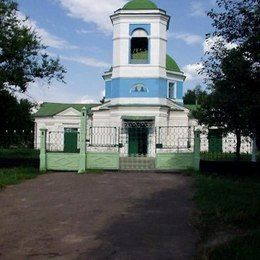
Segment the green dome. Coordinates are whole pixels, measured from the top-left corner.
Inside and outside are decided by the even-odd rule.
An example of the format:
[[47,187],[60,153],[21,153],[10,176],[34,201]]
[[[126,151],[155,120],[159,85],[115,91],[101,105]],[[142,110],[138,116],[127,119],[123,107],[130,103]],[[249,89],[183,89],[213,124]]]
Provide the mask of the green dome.
[[156,4],[148,0],[131,0],[133,1],[129,1],[127,4],[126,3],[122,9],[125,10],[157,10],[159,9]]
[[181,71],[175,60],[169,55],[167,55],[166,60],[166,70],[171,71],[177,72],[181,72]]

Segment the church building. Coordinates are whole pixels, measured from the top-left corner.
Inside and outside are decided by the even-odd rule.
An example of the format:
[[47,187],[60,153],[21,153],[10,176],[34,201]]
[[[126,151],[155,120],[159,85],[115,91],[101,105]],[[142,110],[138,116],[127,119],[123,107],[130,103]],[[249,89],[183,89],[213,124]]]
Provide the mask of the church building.
[[41,128],[45,128],[49,131],[58,131],[71,132],[79,130],[81,109],[86,106],[88,113],[87,125],[93,129],[101,127],[129,128],[125,132],[127,145],[123,146],[122,153],[126,156],[133,154],[141,154],[146,156],[155,154],[155,141],[152,129],[162,126],[166,127],[173,126],[190,127],[189,110],[183,106],[183,84],[185,80],[185,75],[171,56],[167,54],[167,32],[170,26],[170,17],[165,10],[160,9],[156,4],[148,0],[132,0],[116,11],[110,16],[113,27],[113,60],[111,68],[103,74],[105,90],[105,101],[101,104],[73,104],[43,103],[35,116],[37,132],[37,144],[39,148],[39,134]]

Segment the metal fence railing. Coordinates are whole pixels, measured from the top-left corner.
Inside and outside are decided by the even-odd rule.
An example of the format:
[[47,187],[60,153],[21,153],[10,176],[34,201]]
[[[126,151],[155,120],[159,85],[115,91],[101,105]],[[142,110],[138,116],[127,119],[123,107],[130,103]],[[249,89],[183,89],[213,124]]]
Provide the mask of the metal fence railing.
[[46,150],[49,152],[56,152],[75,153],[79,153],[79,151],[80,135],[78,131],[49,131],[47,132],[46,141]]
[[157,127],[156,132],[156,140],[157,150],[163,152],[193,152],[194,142],[194,127],[180,126],[164,126],[160,127]]
[[118,131],[119,131],[117,127],[90,127],[87,135],[88,135],[89,138],[87,138],[88,144],[88,146],[93,147],[116,147],[118,144]]
[[[155,157],[157,153],[193,153],[195,140],[194,127],[183,126],[163,126],[155,127],[152,122],[140,122],[136,123],[126,122],[120,127],[113,127],[93,126],[86,129],[86,150],[89,152],[119,152],[121,157],[136,156]],[[206,160],[232,160],[236,159],[236,149],[237,143],[235,135],[229,134],[225,136],[219,135],[215,136],[208,133],[202,133],[200,136],[201,159]],[[72,129],[61,131],[47,131],[46,144],[47,151],[52,152],[78,153],[80,148],[80,133]],[[252,138],[242,137],[240,151],[242,160],[250,160],[252,153]]]
[[[201,138],[201,159],[206,160],[235,160],[236,158],[237,141],[235,136],[231,134],[229,134],[229,135],[221,137],[211,137],[206,135],[202,135]],[[241,142],[240,151],[240,155],[242,160],[251,160],[252,154],[252,139],[248,137],[242,137]]]

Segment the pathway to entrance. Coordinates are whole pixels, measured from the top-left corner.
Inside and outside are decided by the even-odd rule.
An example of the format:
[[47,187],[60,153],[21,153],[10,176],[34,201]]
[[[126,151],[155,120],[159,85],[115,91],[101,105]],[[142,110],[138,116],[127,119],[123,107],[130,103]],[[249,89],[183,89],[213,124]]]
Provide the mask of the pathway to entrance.
[[8,188],[0,193],[0,259],[44,259],[48,258],[63,259],[192,259],[198,238],[197,234],[190,224],[189,219],[193,209],[192,196],[192,179],[178,174],[134,173],[121,173],[78,175],[71,173],[54,173],[40,176],[39,178]]

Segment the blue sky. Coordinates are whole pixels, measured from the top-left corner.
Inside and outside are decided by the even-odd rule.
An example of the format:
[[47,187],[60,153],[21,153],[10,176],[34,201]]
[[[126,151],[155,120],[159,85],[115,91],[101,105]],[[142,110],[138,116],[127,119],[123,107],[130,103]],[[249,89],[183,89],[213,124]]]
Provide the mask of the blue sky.
[[[59,102],[93,102],[100,99],[103,96],[104,84],[102,77],[103,72],[108,69],[112,61],[112,26],[109,17],[115,10],[123,6],[126,0],[18,0],[21,15],[29,16],[31,25],[35,28],[45,44],[49,46],[48,51],[51,55],[59,56],[63,65],[67,68],[66,80],[67,84],[65,85],[55,81],[49,86],[42,82],[38,82],[30,86],[27,95],[36,101],[40,102],[44,101]],[[200,66],[200,62],[205,49],[205,34],[212,31],[211,23],[210,19],[206,16],[205,12],[214,6],[214,0],[153,0],[159,7],[166,10],[171,17],[171,22],[168,37],[168,53],[173,56],[181,68],[187,74],[187,79],[185,83],[185,89],[193,88],[197,84],[204,80],[195,72]]]

